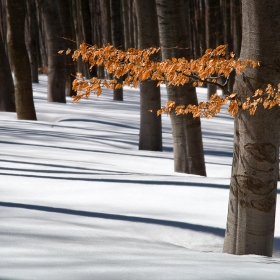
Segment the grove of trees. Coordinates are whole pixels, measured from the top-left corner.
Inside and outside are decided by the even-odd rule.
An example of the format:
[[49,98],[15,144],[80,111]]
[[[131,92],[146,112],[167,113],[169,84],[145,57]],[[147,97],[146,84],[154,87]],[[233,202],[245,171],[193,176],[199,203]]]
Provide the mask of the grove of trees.
[[[278,69],[280,49],[279,33],[280,21],[280,2],[276,0],[210,0],[60,0],[56,1],[44,0],[1,0],[0,13],[0,54],[3,62],[0,66],[0,111],[17,111],[18,119],[37,120],[32,97],[32,82],[38,82],[38,73],[48,73],[48,101],[66,103],[66,95],[76,95],[71,86],[76,72],[90,80],[90,84],[100,84],[104,78],[117,80],[107,85],[113,90],[113,99],[119,101],[126,98],[121,84],[132,83],[136,76],[140,83],[140,118],[139,149],[158,151],[162,151],[161,118],[157,113],[161,106],[160,88],[157,80],[166,83],[168,99],[174,106],[170,108],[174,153],[174,171],[206,176],[200,118],[199,114],[194,115],[184,108],[199,108],[194,85],[208,87],[208,97],[214,105],[222,101],[215,94],[218,85],[234,106],[232,110],[234,117],[234,148],[224,252],[234,254],[255,254],[271,256],[273,247],[278,173],[279,133],[279,102],[277,86],[280,82],[280,75]],[[175,68],[185,59],[185,65],[205,56],[205,68],[189,72]],[[175,82],[180,76],[184,82],[176,83],[168,79],[168,72],[163,75],[156,74],[161,61],[168,61],[167,66],[174,65],[173,78]],[[123,58],[102,52],[108,43],[117,48],[113,52],[130,49]],[[88,89],[88,82],[82,79],[75,89]],[[80,53],[83,57],[76,55],[73,61],[69,52],[80,47]],[[239,57],[245,63],[240,75],[236,62]],[[139,74],[144,64],[151,69],[147,75]],[[227,45],[227,48],[220,48],[221,52],[211,52],[220,45]],[[146,49],[152,47],[147,59],[145,52],[135,51]],[[223,59],[230,61],[226,66],[218,66]],[[87,52],[86,48],[95,45],[93,53]],[[129,71],[123,67],[125,63],[131,63]],[[95,90],[100,94],[100,86],[94,86]],[[174,111],[175,104],[181,106]],[[206,68],[209,74],[202,74]],[[152,79],[152,73],[159,76]],[[248,99],[253,101],[247,107]],[[132,60],[133,49],[136,55]],[[14,84],[11,72],[11,68],[14,75]],[[233,59],[232,51],[237,55]],[[264,100],[270,105],[263,104]],[[247,61],[248,57],[254,61]],[[203,56],[206,50],[208,55]]]

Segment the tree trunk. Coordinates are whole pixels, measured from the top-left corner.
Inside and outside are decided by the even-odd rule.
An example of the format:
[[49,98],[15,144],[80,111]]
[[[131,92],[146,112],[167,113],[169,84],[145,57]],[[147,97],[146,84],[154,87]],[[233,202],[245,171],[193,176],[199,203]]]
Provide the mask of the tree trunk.
[[59,9],[57,1],[45,0],[39,0],[42,10],[45,31],[47,39],[48,59],[48,102],[55,102],[66,103],[65,92],[66,75],[65,62],[65,58],[63,55],[59,55],[57,51],[65,49],[63,38],[62,26],[59,13]]
[[15,111],[14,90],[14,85],[8,58],[6,52],[5,53],[4,42],[3,44],[1,33],[0,36],[0,55],[1,59],[0,68],[0,111],[16,112]]
[[[219,5],[219,0],[205,0],[205,13],[206,21],[205,19],[206,29],[205,27],[206,47],[207,49],[212,48],[212,49],[217,48],[219,44],[217,43],[219,39],[218,38],[218,22],[217,18],[219,18],[218,15],[220,11],[219,10],[220,6]],[[210,99],[210,98],[213,94],[217,92],[217,87],[210,84],[208,84],[207,87],[207,98]]]
[[[139,145],[139,149],[141,150],[162,151],[162,131],[161,116],[157,116],[157,111],[161,108],[160,87],[157,87],[157,81],[143,81],[140,85],[140,122]],[[155,0],[146,1],[136,0],[135,2],[138,26],[139,48],[143,49],[154,46],[159,47],[159,40],[158,25],[156,16],[156,7]],[[151,59],[160,59],[158,53],[157,56]]]
[[32,83],[31,72],[29,60],[28,55],[25,44],[25,38],[24,31],[25,19],[26,11],[25,0],[17,0],[19,1],[7,0],[8,20],[8,48],[11,60],[14,67],[15,89],[15,95],[16,107],[17,115],[18,119],[32,120],[36,120],[36,116],[34,104],[33,100]]
[[[74,41],[75,39],[74,26],[72,8],[72,0],[59,0],[58,2],[60,11],[61,21],[63,29],[63,35],[66,39],[64,40],[65,48],[66,49],[70,48],[68,49],[74,50],[76,45]],[[77,94],[72,88],[72,82],[74,81],[76,73],[76,61],[73,61],[71,55],[67,55],[65,58],[67,76],[66,74],[65,95],[68,96],[73,96]]]
[[[233,51],[236,56],[236,58],[239,58],[240,54],[241,43],[242,35],[242,17],[241,0],[237,0],[235,1],[231,1],[230,6],[231,27],[231,31],[230,36],[231,34],[230,42],[231,42],[229,51]],[[231,92],[233,91],[233,87],[236,73],[235,74],[235,71],[230,74],[230,76],[228,84],[228,91]]]
[[[89,0],[77,0],[80,1],[81,15],[82,25],[83,39],[87,44],[92,45],[93,45],[93,28],[91,20],[92,15],[91,14],[89,2]],[[88,73],[88,78],[97,77],[97,68],[96,64],[89,72],[89,64],[87,63],[82,63],[85,65],[83,66],[87,68],[86,70]]]
[[[250,116],[248,112],[240,109],[235,119],[234,138],[234,152],[230,190],[227,224],[223,252],[234,254],[254,254],[272,256],[274,235],[278,169],[279,133],[279,122],[280,110],[278,106],[271,109],[264,109],[263,106],[259,106],[254,116]],[[261,67],[246,69],[243,76],[236,76],[235,90],[243,101],[254,94],[255,90],[260,88],[265,89],[269,83],[276,87],[280,80],[279,68],[280,52],[280,2],[276,0],[269,0],[265,1],[259,0],[252,1],[248,0],[242,0],[243,18],[243,37],[241,51],[241,60],[249,58],[261,62]]]
[[[174,112],[171,115],[174,153],[174,158],[175,172],[187,173],[201,175],[206,176],[202,139],[200,118],[193,118],[191,114],[176,116]],[[156,0],[159,27],[160,41],[162,48],[163,59],[168,59],[172,57],[184,57],[189,60],[190,55],[187,49],[188,37],[189,33],[184,18],[184,5],[183,0]],[[168,100],[173,100],[179,105],[198,104],[195,88],[188,84],[185,85],[177,87],[175,86],[167,86]]]
[[36,0],[37,16],[38,27],[39,37],[39,44],[38,46],[37,53],[41,53],[40,54],[38,61],[39,70],[39,74],[47,74],[48,64],[47,48],[46,37],[44,30],[44,23],[42,17],[42,9],[40,4],[38,0]]
[[[111,23],[111,27],[112,43],[116,48],[123,48],[123,44],[122,19],[122,13],[121,15],[122,9],[121,4],[121,0],[110,0]],[[122,101],[123,99],[123,89],[114,89],[113,92],[113,99],[115,100]],[[123,78],[121,77],[117,79],[118,83],[122,84],[123,80]]]
[[33,83],[37,83],[39,82],[38,75],[38,58],[39,54],[37,54],[37,50],[38,50],[37,44],[39,44],[39,36],[37,19],[36,10],[36,4],[35,0],[28,0],[26,1],[27,5],[28,23],[28,27],[29,35],[28,42],[30,53],[30,61],[31,69],[32,81]]

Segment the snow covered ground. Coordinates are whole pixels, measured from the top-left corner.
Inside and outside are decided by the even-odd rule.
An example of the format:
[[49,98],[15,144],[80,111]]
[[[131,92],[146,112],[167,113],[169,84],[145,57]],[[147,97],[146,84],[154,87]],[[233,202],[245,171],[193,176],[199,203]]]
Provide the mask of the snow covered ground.
[[[275,235],[274,258],[258,256],[234,256],[222,253],[223,238],[225,230],[232,155],[233,119],[224,113],[211,120],[202,120],[205,155],[208,178],[174,173],[170,121],[169,117],[163,115],[163,152],[138,151],[139,107],[138,89],[125,88],[123,102],[112,101],[112,93],[106,91],[99,97],[92,97],[73,105],[69,98],[66,104],[47,103],[46,98],[46,76],[40,76],[40,83],[33,85],[38,122],[18,121],[14,113],[0,112],[0,280],[61,279],[122,279],[154,279],[228,279],[280,279],[280,208],[278,204]],[[165,87],[162,87],[163,104],[166,99]],[[203,90],[199,89],[199,97],[203,97]],[[278,188],[278,202],[280,192]]]

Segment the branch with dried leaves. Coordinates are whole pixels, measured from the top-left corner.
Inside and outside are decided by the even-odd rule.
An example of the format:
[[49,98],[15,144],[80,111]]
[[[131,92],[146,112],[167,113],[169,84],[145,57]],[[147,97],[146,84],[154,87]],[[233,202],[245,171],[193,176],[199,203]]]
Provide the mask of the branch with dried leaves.
[[[187,106],[178,104],[172,101],[168,102],[162,109],[158,111],[158,114],[165,113],[169,114],[174,109],[177,115],[192,113],[194,117],[214,117],[221,109],[221,107],[229,102],[228,113],[234,116],[240,108],[248,110],[251,115],[255,113],[257,106],[262,103],[265,108],[271,108],[276,105],[280,106],[280,96],[279,85],[276,90],[269,84],[265,91],[257,90],[253,96],[242,103],[237,97],[236,93],[229,93],[226,88],[226,84],[231,72],[235,70],[237,74],[241,74],[247,66],[255,68],[260,64],[250,59],[243,61],[235,59],[232,52],[228,57],[226,54],[226,46],[222,45],[214,49],[208,49],[202,57],[197,59],[188,60],[184,58],[177,58],[167,59],[163,61],[155,61],[150,57],[161,50],[154,47],[148,49],[142,50],[131,48],[126,51],[120,50],[109,44],[100,48],[96,46],[92,46],[82,43],[79,48],[72,55],[73,60],[77,60],[81,56],[84,61],[89,63],[90,69],[96,65],[99,66],[103,65],[109,73],[113,73],[116,78],[126,75],[123,84],[119,84],[116,79],[110,80],[104,79],[104,80],[94,77],[88,81],[78,72],[73,84],[73,89],[78,92],[78,96],[73,96],[74,103],[84,97],[88,98],[93,91],[98,97],[102,92],[102,86],[111,89],[118,89],[127,86],[137,87],[140,82],[149,79],[158,81],[158,86],[166,82],[169,85],[179,86],[190,82],[194,86],[201,86],[205,83],[214,85],[222,89],[227,93],[225,97],[221,97],[216,94],[211,97],[210,101],[204,102],[200,102],[198,106],[192,105]],[[223,76],[227,80],[223,83],[219,82]],[[65,54],[70,54],[72,50],[68,49]],[[64,51],[59,51],[60,55]]]

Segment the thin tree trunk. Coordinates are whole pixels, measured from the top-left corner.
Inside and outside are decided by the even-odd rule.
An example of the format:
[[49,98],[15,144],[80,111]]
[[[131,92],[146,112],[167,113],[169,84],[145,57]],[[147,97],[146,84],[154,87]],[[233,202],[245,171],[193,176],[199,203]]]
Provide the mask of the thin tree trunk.
[[126,49],[127,49],[130,47],[129,36],[130,38],[129,29],[129,14],[128,7],[129,9],[128,2],[130,0],[121,0],[122,11],[123,33],[124,41],[123,39],[124,44],[123,48]]
[[1,33],[0,35],[0,55],[1,59],[0,68],[0,111],[16,112],[15,111],[14,89],[14,87],[13,80],[10,67],[8,58],[4,47],[4,42],[3,44]]
[[32,81],[33,83],[37,83],[39,82],[38,75],[38,67],[39,69],[38,62],[38,58],[39,54],[37,52],[38,49],[37,44],[39,44],[39,38],[38,27],[36,11],[36,4],[35,0],[28,0],[26,1],[27,5],[28,23],[28,29],[29,33],[28,42],[30,53],[30,61],[31,69]]
[[[91,20],[91,13],[90,9],[89,0],[77,0],[81,2],[80,3],[82,25],[83,39],[87,44],[92,45],[93,45],[93,28]],[[97,77],[97,66],[94,66],[89,72],[89,64],[87,63],[83,63],[85,68],[85,72],[87,72],[89,76],[88,77],[88,78]]]
[[[180,172],[201,175],[206,176],[202,139],[200,118],[193,118],[191,114],[176,116],[174,112],[171,115],[174,153],[174,163],[176,172]],[[188,59],[191,57],[187,48],[189,32],[186,24],[184,20],[184,4],[182,0],[156,0],[159,27],[160,41],[162,48],[163,59],[169,59],[172,57],[184,57]],[[168,100],[173,100],[179,105],[197,104],[197,98],[195,88],[188,84],[178,87],[174,86],[167,86]]]
[[44,25],[46,35],[47,39],[48,57],[48,102],[55,102],[66,103],[65,93],[66,73],[65,62],[65,58],[63,55],[59,55],[57,51],[65,49],[63,37],[62,25],[60,19],[58,3],[56,1],[46,0],[39,0],[42,9]]
[[[39,37],[39,44],[38,46],[37,53],[41,53],[40,54],[38,61],[39,70],[39,74],[47,74],[48,64],[47,48],[46,37],[44,30],[44,23],[42,17],[42,9],[40,4],[38,0],[36,0],[37,16],[38,27]],[[40,59],[41,57],[41,61]]]
[[[217,47],[217,13],[219,9],[219,1],[217,0],[205,0],[205,18],[206,16],[205,22],[206,26],[205,30],[206,34],[205,33],[206,39],[206,47],[207,49],[212,48],[212,49]],[[217,87],[209,84],[207,86],[207,98],[210,99],[210,98],[213,94],[217,92]]]
[[[112,44],[117,48],[123,48],[122,18],[121,14],[122,10],[121,4],[121,0],[110,0],[111,23]],[[113,99],[115,100],[122,101],[123,99],[123,90],[122,88],[120,89],[114,89],[113,92]],[[118,83],[122,84],[123,80],[123,78],[121,77],[117,79]]]
[[[74,50],[76,45],[74,41],[75,41],[74,25],[73,19],[72,4],[72,0],[59,0],[58,2],[60,11],[61,21],[63,29],[63,35],[66,39],[64,40],[65,48],[66,49],[70,48],[68,49]],[[66,96],[74,96],[78,93],[72,89],[72,82],[74,81],[76,73],[76,62],[72,59],[71,55],[67,55],[65,58],[66,66],[65,65],[67,74],[66,77],[65,92]]]
[[[161,108],[160,87],[157,87],[157,81],[143,81],[140,85],[140,122],[139,145],[139,149],[141,150],[162,151],[162,131],[161,116],[157,116],[157,111]],[[154,46],[159,47],[159,40],[158,25],[156,15],[156,7],[155,0],[146,1],[136,0],[135,2],[138,26],[139,48],[143,49]],[[159,59],[159,55],[158,55],[153,59]]]
[[[241,43],[242,35],[242,16],[241,1],[239,0],[235,0],[237,1],[231,1],[230,6],[231,27],[231,31],[230,36],[231,34],[230,42],[231,40],[230,46],[230,50],[233,51],[236,56],[236,58],[239,58],[240,54]],[[230,74],[230,76],[228,85],[228,89],[231,93],[233,90],[233,86],[235,78],[235,71]]]
[[31,72],[29,60],[28,55],[25,44],[25,39],[24,28],[26,11],[25,0],[18,0],[16,1],[10,0],[7,1],[8,19],[8,48],[11,60],[14,67],[15,89],[15,96],[17,116],[18,119],[32,120],[36,120],[36,116],[34,104],[33,100],[32,83]]
[[[259,106],[254,116],[250,116],[248,111],[240,110],[235,118],[234,139],[234,154],[230,190],[227,224],[223,252],[234,254],[254,254],[272,256],[274,234],[278,171],[279,139],[279,124],[280,108],[277,106],[272,109],[264,109],[263,106]],[[242,101],[253,95],[255,90],[260,88],[265,89],[268,83],[277,86],[280,80],[279,68],[280,52],[280,2],[276,0],[257,1],[242,0],[243,18],[243,36],[241,52],[241,59],[243,60],[249,57],[254,60],[261,61],[261,67],[246,69],[243,76],[236,76],[235,90]]]

